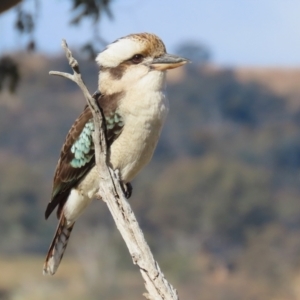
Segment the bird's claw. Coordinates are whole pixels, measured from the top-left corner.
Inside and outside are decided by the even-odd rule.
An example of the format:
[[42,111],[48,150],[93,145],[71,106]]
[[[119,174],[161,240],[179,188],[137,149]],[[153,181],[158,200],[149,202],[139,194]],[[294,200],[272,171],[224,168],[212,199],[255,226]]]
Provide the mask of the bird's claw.
[[122,184],[122,189],[126,198],[129,199],[131,197],[133,188],[130,182],[126,183],[127,184],[123,183]]
[[93,98],[97,100],[101,95],[101,92],[98,90],[94,92],[92,96]]

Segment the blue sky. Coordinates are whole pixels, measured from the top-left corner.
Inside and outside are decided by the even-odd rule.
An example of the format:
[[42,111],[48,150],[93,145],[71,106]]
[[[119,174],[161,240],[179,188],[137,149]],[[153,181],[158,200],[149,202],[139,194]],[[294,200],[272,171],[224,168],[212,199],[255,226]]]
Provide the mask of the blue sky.
[[[155,33],[163,39],[169,52],[175,52],[176,48],[181,42],[192,40],[202,42],[211,49],[213,61],[218,64],[230,66],[235,65],[252,65],[300,67],[300,0],[173,0],[114,0],[112,7],[115,20],[111,21],[105,16],[97,26],[103,38],[109,42],[130,33],[147,31]],[[81,27],[72,27],[68,25],[70,5],[68,0],[42,0],[41,4],[37,30],[35,35],[38,42],[38,51],[54,54],[61,53],[60,40],[65,37],[72,48],[81,45],[92,36],[90,22],[86,21]],[[0,53],[24,47],[25,41],[12,29],[16,11],[10,11],[0,16]],[[27,0],[29,9],[34,1]]]

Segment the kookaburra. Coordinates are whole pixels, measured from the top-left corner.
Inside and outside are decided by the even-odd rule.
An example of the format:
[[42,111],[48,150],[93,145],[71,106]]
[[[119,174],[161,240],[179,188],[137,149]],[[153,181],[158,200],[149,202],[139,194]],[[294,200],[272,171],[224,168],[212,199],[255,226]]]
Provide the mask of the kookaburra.
[[[128,184],[146,164],[150,161],[159,138],[168,110],[168,102],[163,92],[165,83],[166,70],[179,67],[187,63],[187,59],[166,53],[165,45],[157,35],[146,33],[128,35],[110,44],[97,56],[96,61],[100,67],[98,87],[101,94],[98,98],[99,104],[102,108],[105,117],[108,143],[108,160],[112,169],[118,169],[123,185]],[[46,220],[57,206],[57,215],[59,222],[54,238],[50,246],[43,269],[44,274],[54,274],[59,265],[75,222],[94,197],[99,188],[99,179],[95,165],[95,156],[92,135],[94,128],[92,113],[87,106],[72,126],[65,140],[55,172],[51,200],[46,209],[45,215]]]

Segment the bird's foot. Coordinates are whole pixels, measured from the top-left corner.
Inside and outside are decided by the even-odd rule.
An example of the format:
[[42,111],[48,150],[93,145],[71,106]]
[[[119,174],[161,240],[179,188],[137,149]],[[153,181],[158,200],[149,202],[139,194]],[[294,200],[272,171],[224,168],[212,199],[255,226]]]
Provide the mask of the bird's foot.
[[101,93],[98,89],[97,92],[96,90],[92,96],[94,99],[98,100],[98,99],[101,95]]
[[115,178],[119,181],[123,192],[126,198],[128,199],[130,198],[132,194],[133,188],[130,182],[126,183],[125,183],[121,180],[120,173],[120,172],[117,168],[114,172]]
[[126,198],[128,199],[130,198],[132,194],[133,188],[130,182],[126,183],[127,184],[123,183],[121,185],[123,191]]

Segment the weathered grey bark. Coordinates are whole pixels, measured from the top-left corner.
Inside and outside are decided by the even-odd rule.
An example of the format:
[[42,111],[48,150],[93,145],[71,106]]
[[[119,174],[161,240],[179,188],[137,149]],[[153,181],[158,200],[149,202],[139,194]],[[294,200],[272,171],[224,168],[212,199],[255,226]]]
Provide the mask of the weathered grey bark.
[[77,83],[81,89],[87,102],[91,109],[93,114],[95,126],[95,132],[93,137],[95,146],[96,163],[99,173],[99,189],[98,196],[105,201],[124,240],[128,248],[134,264],[138,265],[141,273],[145,281],[145,285],[147,292],[143,295],[150,300],[178,300],[179,298],[176,290],[168,283],[160,269],[158,264],[155,260],[140,228],[133,212],[128,202],[125,197],[122,189],[120,183],[118,172],[113,170],[108,166],[106,156],[107,151],[104,127],[103,119],[101,110],[98,106],[96,101],[90,94],[82,80],[78,63],[73,57],[71,52],[68,48],[66,41],[63,40],[62,45],[74,73],[70,74],[54,71],[49,72],[52,75],[57,75],[65,77]]

